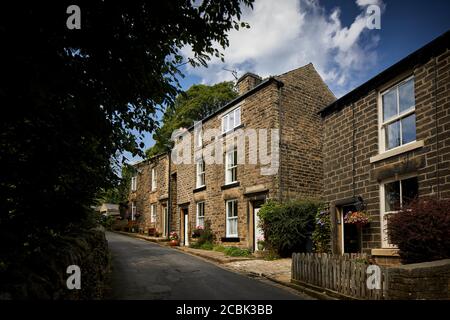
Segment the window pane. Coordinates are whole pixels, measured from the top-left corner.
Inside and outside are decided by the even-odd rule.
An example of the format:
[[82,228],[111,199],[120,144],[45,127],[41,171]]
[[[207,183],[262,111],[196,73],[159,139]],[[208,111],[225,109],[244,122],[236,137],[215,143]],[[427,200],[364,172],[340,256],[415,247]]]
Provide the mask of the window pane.
[[384,186],[385,190],[385,212],[395,211],[399,209],[400,207],[400,185],[399,181],[395,181],[395,182],[385,184]]
[[392,123],[387,126],[385,130],[386,134],[386,149],[391,149],[400,145],[400,123],[401,122],[397,121],[393,123]]
[[227,167],[229,168],[233,166],[234,165],[233,156],[233,152],[228,152],[227,155]]
[[229,129],[231,129],[235,127],[234,120],[234,112],[231,112],[229,115]]
[[233,216],[237,217],[238,216],[237,201],[233,201]]
[[382,99],[383,101],[383,121],[385,121],[391,118],[396,115],[397,115],[397,91],[398,90],[394,89],[383,95]]
[[400,86],[399,87],[399,107],[400,113],[404,111],[409,109],[415,105],[414,88],[414,80],[412,79],[405,83]]
[[231,221],[230,219],[230,234],[232,235],[236,235],[237,233],[237,221],[236,219],[232,219]]
[[414,114],[402,119],[402,144],[405,144],[416,140],[416,123],[415,118],[416,120],[415,114]]
[[240,108],[237,108],[235,111],[235,124],[236,126],[240,125],[241,121],[240,120]]
[[232,181],[237,181],[237,168],[235,167],[231,169],[231,177]]
[[413,200],[418,196],[418,181],[417,177],[416,177],[408,179],[402,180],[402,199],[403,205],[406,205]]
[[222,118],[223,132],[229,131],[228,130],[228,116],[229,115],[225,116]]
[[227,217],[232,217],[232,213],[233,207],[232,209],[233,204],[232,201],[228,201],[230,202],[227,202]]

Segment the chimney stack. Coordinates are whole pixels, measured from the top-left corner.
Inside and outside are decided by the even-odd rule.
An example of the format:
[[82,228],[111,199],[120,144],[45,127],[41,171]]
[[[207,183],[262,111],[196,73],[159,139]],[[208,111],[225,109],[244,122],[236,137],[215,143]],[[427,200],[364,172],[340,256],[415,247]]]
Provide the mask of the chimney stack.
[[239,95],[241,95],[245,93],[253,88],[262,82],[262,78],[259,76],[255,74],[248,72],[241,77],[237,80],[237,86]]

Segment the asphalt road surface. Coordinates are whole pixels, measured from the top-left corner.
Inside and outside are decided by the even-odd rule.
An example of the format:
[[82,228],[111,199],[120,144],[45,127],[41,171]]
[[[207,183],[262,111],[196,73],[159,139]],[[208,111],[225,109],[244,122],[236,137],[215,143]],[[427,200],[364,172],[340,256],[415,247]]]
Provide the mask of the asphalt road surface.
[[226,270],[214,264],[197,257],[176,250],[143,240],[109,232],[106,234],[112,256],[111,299],[148,299],[207,300],[241,300],[258,299],[289,300],[310,299],[309,297],[301,294],[292,289],[274,284],[268,280],[255,279]]

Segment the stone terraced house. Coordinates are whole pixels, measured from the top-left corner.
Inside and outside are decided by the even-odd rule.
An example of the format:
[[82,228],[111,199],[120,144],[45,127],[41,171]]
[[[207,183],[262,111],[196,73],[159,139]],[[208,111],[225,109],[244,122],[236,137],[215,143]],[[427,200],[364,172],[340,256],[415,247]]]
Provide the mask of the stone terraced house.
[[[337,253],[350,252],[365,252],[374,255],[378,263],[390,264],[399,262],[397,251],[388,240],[386,229],[387,224],[386,217],[415,197],[434,196],[450,199],[450,32],[447,32],[326,107],[320,111],[323,122],[324,199],[330,206],[333,232],[332,233],[333,251]],[[370,224],[359,229],[354,225],[344,223],[344,217],[349,211],[364,210],[372,217]]]
[[[256,240],[263,235],[256,222],[258,209],[268,198],[282,200],[302,198],[320,199],[323,195],[321,141],[321,118],[318,112],[336,99],[323,81],[311,63],[302,67],[280,75],[263,79],[252,73],[245,74],[237,81],[238,97],[190,128],[178,139],[172,152],[190,158],[190,162],[169,161],[171,154],[160,155],[135,165],[137,173],[132,182],[133,189],[130,195],[131,211],[141,214],[138,220],[144,231],[155,226],[161,234],[171,231],[178,231],[182,244],[188,245],[194,228],[210,223],[216,241],[225,245],[234,245],[256,250]],[[195,137],[187,150],[181,152],[175,151],[185,137]],[[245,141],[243,152],[237,147],[238,141]],[[266,142],[267,153],[258,149]],[[208,157],[218,159],[213,163],[207,161]],[[256,155],[252,148],[259,145]]]
[[[436,39],[337,100],[311,64],[280,75],[263,79],[252,73],[245,74],[236,82],[240,96],[179,135],[172,153],[160,155],[135,165],[137,175],[133,178],[130,196],[130,212],[136,215],[142,229],[155,228],[164,236],[170,231],[179,232],[182,245],[188,245],[194,228],[210,223],[217,242],[257,250],[256,241],[263,234],[257,226],[257,211],[267,199],[285,200],[312,198],[321,199],[329,205],[332,223],[332,248],[334,253],[365,252],[373,255],[380,264],[399,263],[397,251],[389,242],[386,233],[386,216],[395,213],[394,209],[415,197],[437,195],[442,198],[450,198],[450,32]],[[271,163],[252,162],[251,148],[265,140],[268,144],[268,156],[273,156],[272,142],[278,146],[279,154]],[[370,215],[372,221],[361,229],[344,223],[346,212],[363,210]],[[268,129],[267,140],[259,137],[256,142],[248,135],[252,128],[258,133]],[[240,136],[245,138],[245,150],[242,154],[235,148]],[[180,147],[186,137],[195,137],[184,149]],[[190,159],[190,163],[178,163],[183,156]],[[212,157],[222,160],[211,164],[206,160]],[[266,174],[271,164],[277,169],[271,174]],[[278,138],[270,135],[270,130],[278,130]],[[216,134],[206,134],[213,128]],[[240,162],[241,157],[248,160],[244,163]]]

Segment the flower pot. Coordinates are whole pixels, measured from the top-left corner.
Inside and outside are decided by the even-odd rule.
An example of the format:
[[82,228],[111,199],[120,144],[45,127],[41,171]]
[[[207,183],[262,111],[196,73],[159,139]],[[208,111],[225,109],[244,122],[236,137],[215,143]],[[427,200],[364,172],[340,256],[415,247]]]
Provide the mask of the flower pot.
[[170,240],[169,243],[170,246],[178,246],[179,245],[179,241],[177,240]]

